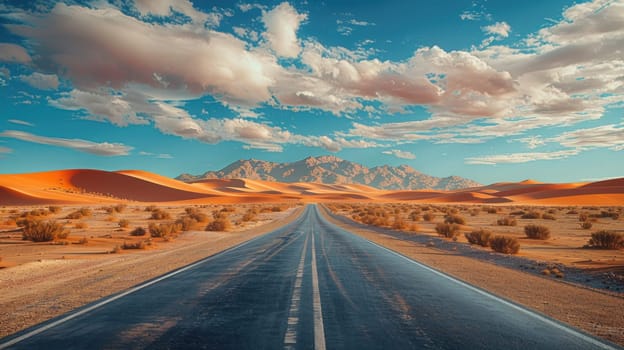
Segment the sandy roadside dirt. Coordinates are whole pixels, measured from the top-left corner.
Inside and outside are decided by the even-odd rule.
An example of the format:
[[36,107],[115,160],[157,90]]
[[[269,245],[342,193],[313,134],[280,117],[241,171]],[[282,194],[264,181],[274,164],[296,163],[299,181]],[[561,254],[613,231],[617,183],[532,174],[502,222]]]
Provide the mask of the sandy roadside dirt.
[[184,233],[161,249],[147,250],[130,253],[111,254],[97,259],[44,259],[0,270],[0,337],[6,336],[67,312],[106,296],[122,291],[148,280],[189,264],[266,233],[296,219],[302,210],[302,206],[273,214],[273,222],[241,232],[216,232],[194,231]]
[[589,333],[624,346],[624,296],[612,295],[560,282],[551,278],[538,276],[460,255],[458,252],[452,252],[401,239],[365,228],[358,224],[351,224],[347,221],[337,220],[326,213],[324,207],[322,212],[331,222],[360,236],[478,287],[583,330]]

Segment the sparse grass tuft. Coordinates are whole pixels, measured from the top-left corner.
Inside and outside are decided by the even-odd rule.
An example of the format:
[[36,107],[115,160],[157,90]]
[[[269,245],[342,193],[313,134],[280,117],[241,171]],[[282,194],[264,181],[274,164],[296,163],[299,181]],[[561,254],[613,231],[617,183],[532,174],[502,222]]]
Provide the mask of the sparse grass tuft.
[[503,236],[495,236],[490,239],[490,246],[494,251],[506,254],[517,254],[519,250],[520,245],[517,239],[515,238]]
[[529,224],[531,225],[526,225],[524,228],[525,235],[529,238],[535,239],[546,240],[550,237],[550,231],[547,227],[539,225]]
[[467,239],[470,244],[476,244],[485,247],[489,246],[490,239],[492,234],[490,233],[492,232],[482,229],[478,229],[480,230],[473,231],[465,234],[466,239]]

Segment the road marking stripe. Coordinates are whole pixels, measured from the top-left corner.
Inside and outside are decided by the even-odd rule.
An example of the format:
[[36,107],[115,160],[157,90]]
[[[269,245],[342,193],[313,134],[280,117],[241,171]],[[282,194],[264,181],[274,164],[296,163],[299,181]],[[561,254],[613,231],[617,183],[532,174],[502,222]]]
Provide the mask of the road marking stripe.
[[314,324],[314,340],[315,350],[326,350],[324,329],[320,296],[318,278],[318,274],[316,261],[315,240],[313,231],[312,236],[312,268],[311,266],[312,274],[313,300]]
[[288,324],[284,337],[284,348],[289,349],[293,348],[296,343],[296,336],[299,319],[299,314],[302,282],[305,258],[307,250],[309,235],[307,235],[303,247],[299,264],[297,270],[295,284],[292,295],[287,324]]
[[616,348],[575,330],[567,326],[550,319],[535,312],[515,304],[467,283],[454,278],[430,267],[414,260],[390,249],[364,238],[359,237],[375,246],[393,254],[418,266],[435,274],[484,296],[492,299],[521,312],[566,332],[603,349],[612,350],[618,350]]
[[0,350],[5,349],[18,343],[48,330],[103,306],[119,299],[133,293],[174,276],[212,260],[230,251],[240,248],[266,236],[262,235],[235,246],[229,248],[216,254],[162,276],[130,289],[117,295],[108,298],[74,313],[46,325],[37,328],[27,333],[3,343],[0,344]]

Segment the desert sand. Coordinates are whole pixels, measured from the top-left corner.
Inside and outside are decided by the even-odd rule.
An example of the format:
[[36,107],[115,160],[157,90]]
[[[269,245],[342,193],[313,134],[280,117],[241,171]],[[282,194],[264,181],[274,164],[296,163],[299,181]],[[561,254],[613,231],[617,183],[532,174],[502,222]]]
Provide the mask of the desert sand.
[[237,179],[221,180],[217,179],[201,180],[191,183],[186,183],[144,171],[130,170],[113,172],[83,169],[72,169],[28,174],[0,175],[0,205],[31,205],[57,203],[76,204],[129,202],[182,203],[241,203],[298,201],[317,202],[346,200],[351,201],[362,201],[371,200],[387,202],[406,201],[420,203],[452,203],[578,206],[608,206],[624,204],[624,178],[588,183],[548,184],[530,180],[517,183],[498,183],[486,186],[454,191],[384,191],[361,185],[351,184],[331,185],[315,183],[283,183],[257,180]]

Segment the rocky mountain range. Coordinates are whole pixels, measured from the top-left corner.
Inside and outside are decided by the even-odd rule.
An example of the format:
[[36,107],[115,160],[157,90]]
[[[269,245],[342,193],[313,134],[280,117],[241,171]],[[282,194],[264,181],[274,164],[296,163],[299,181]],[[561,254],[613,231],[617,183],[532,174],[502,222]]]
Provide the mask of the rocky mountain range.
[[182,174],[175,179],[187,182],[191,182],[203,179],[225,179],[240,178],[291,183],[296,182],[311,182],[329,184],[360,184],[386,190],[415,190],[422,189],[453,190],[480,186],[480,184],[472,180],[456,176],[452,176],[441,178],[424,174],[406,165],[395,167],[386,165],[369,168],[360,164],[341,159],[334,156],[320,156],[318,157],[309,157],[295,162],[285,163],[279,163],[253,159],[245,160],[239,160],[218,171],[209,171],[201,175]]

